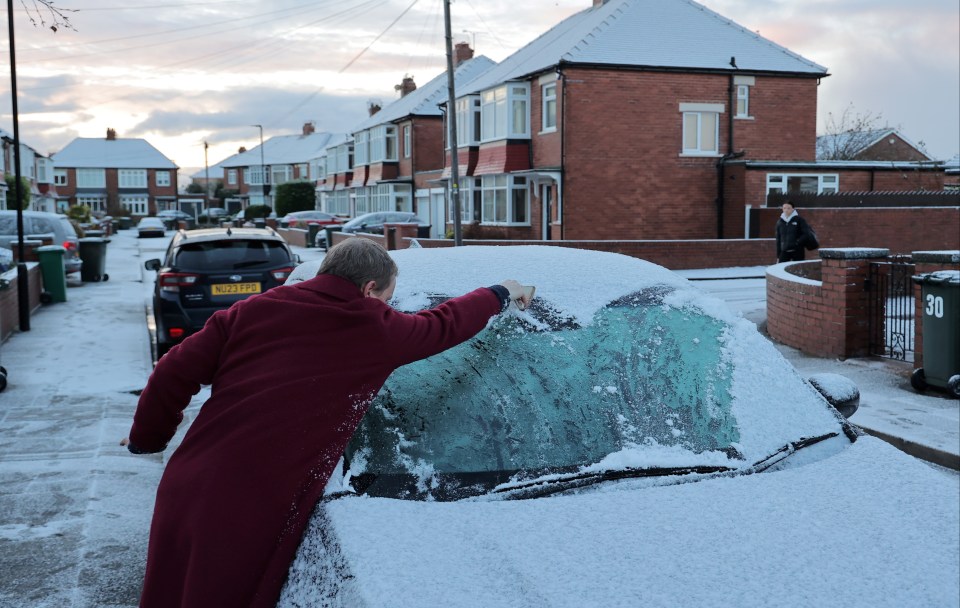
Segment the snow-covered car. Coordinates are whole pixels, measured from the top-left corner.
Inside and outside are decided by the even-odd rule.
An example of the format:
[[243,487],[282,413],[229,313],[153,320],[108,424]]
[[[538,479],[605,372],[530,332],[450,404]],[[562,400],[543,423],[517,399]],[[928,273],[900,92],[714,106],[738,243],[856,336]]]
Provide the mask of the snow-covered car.
[[[767,606],[783,604],[865,606],[956,606],[960,591],[960,476],[928,464],[858,430],[795,370],[753,324],[673,272],[644,261],[616,254],[543,246],[402,249],[391,253],[400,269],[392,306],[414,312],[475,288],[511,277],[536,286],[536,298],[526,310],[510,309],[465,344],[395,371],[373,402],[315,510],[288,575],[278,606],[422,607]],[[310,279],[321,261],[300,264],[287,282]]]
[[166,227],[163,220],[157,217],[150,216],[140,219],[137,226],[138,237],[142,238],[149,237],[164,237],[165,235]]

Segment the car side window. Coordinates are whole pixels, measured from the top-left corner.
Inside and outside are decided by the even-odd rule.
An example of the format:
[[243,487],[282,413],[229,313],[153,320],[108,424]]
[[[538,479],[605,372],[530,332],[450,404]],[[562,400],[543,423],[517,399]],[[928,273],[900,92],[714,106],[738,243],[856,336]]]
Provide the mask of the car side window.
[[51,222],[45,218],[33,218],[33,223],[32,232],[35,234],[55,234],[55,228]]
[[7,235],[12,235],[16,234],[16,215],[6,215],[0,216],[0,234]]

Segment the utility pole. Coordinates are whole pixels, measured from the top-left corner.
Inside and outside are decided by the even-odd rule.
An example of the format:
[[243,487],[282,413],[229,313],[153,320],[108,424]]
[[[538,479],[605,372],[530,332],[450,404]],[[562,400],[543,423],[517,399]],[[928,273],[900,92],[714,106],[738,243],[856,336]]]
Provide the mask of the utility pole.
[[206,195],[204,203],[204,207],[208,209],[211,196],[210,195],[209,167],[208,162],[208,142],[204,140],[204,148],[205,170],[205,189]]
[[448,143],[451,153],[450,195],[452,204],[454,229],[454,246],[462,246],[461,215],[461,205],[459,193],[459,181],[458,150],[456,120],[457,119],[452,43],[450,8],[450,0],[444,0],[445,37],[446,45],[447,72],[448,90],[448,105],[446,114],[448,123]]
[[267,182],[267,173],[264,158],[263,128],[261,124],[250,125],[259,128],[260,138],[261,173],[262,182],[263,204],[269,204],[269,200],[268,196],[269,190],[269,186]]
[[15,49],[13,7],[13,0],[7,0],[8,15],[9,45],[11,80],[12,117],[14,138],[15,192],[15,204],[17,211],[18,256],[17,272],[19,327],[20,331],[28,331],[30,327],[29,282],[25,260],[24,231],[24,224],[22,210],[23,189],[21,173],[21,156],[18,117],[18,104]]

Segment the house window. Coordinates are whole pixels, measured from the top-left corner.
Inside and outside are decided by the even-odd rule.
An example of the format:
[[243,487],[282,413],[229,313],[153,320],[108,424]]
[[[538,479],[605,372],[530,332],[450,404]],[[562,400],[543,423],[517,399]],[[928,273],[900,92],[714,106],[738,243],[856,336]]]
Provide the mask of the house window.
[[296,168],[297,169],[296,178],[302,180],[309,180],[309,165],[306,163],[299,163]]
[[121,196],[120,201],[122,207],[130,212],[131,215],[135,215],[144,216],[148,214],[148,197],[135,197]]
[[156,171],[155,177],[156,181],[156,186],[161,187],[167,187],[171,185],[170,171]]
[[482,196],[481,222],[485,224],[529,224],[529,200],[527,194],[527,178],[502,174],[482,176],[480,185]]
[[369,164],[369,139],[370,135],[369,131],[362,131],[354,134],[354,166],[363,166]]
[[719,144],[719,116],[724,110],[724,104],[696,103],[680,103],[680,109],[682,116],[682,154],[696,156],[714,156],[718,154]]
[[40,183],[50,183],[50,180],[52,165],[49,159],[41,157],[37,157],[36,163],[37,167],[36,181]]
[[276,166],[271,166],[270,183],[275,184],[281,184],[286,183],[292,180],[293,169],[291,165],[274,165]]
[[479,96],[468,96],[457,100],[456,104],[457,112],[456,116],[457,122],[457,141],[458,147],[469,146],[475,146],[479,144],[481,119],[481,100]]
[[68,183],[68,178],[67,171],[62,169],[55,169],[54,172],[54,184],[58,186],[66,186]]
[[105,173],[104,169],[87,169],[81,168],[77,170],[77,188],[105,188]]
[[227,172],[227,177],[228,185],[236,186],[238,182],[238,175],[236,169],[229,169]]
[[105,212],[107,210],[106,197],[84,197],[78,196],[76,200],[78,205],[87,206],[92,211],[101,211]]
[[147,188],[147,171],[144,169],[118,169],[118,184],[119,188]]
[[556,130],[556,111],[557,107],[556,86],[556,82],[542,86],[542,131],[547,132]]
[[481,119],[482,141],[491,141],[508,138],[516,138],[529,137],[529,85],[525,83],[514,83],[483,92],[481,96]]
[[266,174],[264,166],[249,166],[245,172],[245,183],[248,185],[264,185],[264,178]]
[[404,158],[411,158],[411,144],[412,140],[411,133],[411,126],[406,124],[403,128],[403,147],[404,151],[403,154]]
[[336,173],[346,173],[352,170],[353,166],[353,155],[354,149],[352,144],[343,144],[336,147]]
[[749,117],[749,96],[750,86],[743,84],[737,85],[737,96],[736,117]]
[[839,174],[767,174],[767,194],[774,193],[807,193],[826,194],[837,193],[839,189]]
[[396,125],[381,125],[370,130],[370,163],[394,161],[397,161],[397,129]]

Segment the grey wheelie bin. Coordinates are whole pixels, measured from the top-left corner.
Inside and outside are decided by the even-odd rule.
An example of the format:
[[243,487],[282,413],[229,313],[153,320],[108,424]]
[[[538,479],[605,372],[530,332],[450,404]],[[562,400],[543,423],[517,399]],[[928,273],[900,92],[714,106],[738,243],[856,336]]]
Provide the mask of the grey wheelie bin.
[[924,391],[929,385],[945,389],[955,397],[960,398],[960,271],[945,270],[919,275],[913,277],[913,281],[921,286],[922,294],[921,306],[922,314],[922,354],[924,367],[915,370],[911,378],[911,384],[917,391]]
[[79,248],[78,252],[82,262],[81,271],[81,280],[84,282],[96,282],[105,281],[109,278],[105,271],[107,239],[100,237],[85,237],[78,240]]
[[63,260],[66,249],[58,245],[45,245],[36,249],[39,260],[43,287],[41,299],[47,302],[66,302],[67,296],[66,275]]

